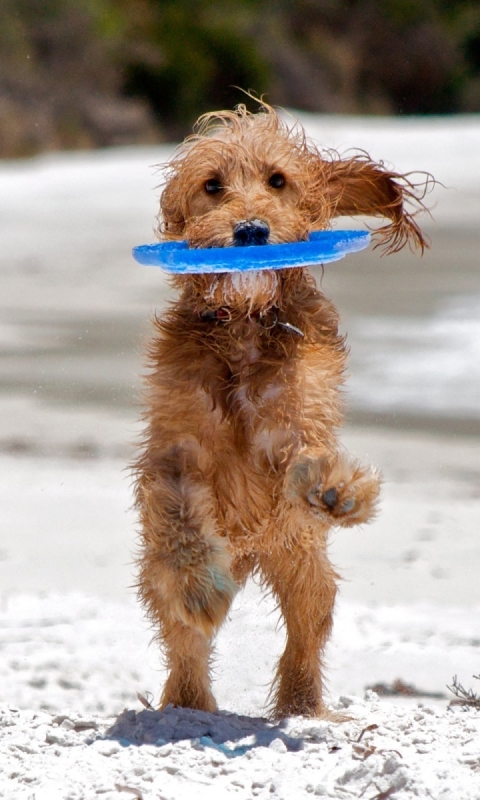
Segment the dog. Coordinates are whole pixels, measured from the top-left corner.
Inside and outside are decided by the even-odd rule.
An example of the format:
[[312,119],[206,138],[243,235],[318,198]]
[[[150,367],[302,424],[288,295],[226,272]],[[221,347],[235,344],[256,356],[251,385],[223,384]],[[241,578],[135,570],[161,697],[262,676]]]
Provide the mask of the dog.
[[[180,294],[163,316],[154,320],[154,335],[149,344],[144,441],[135,466],[135,497],[141,523],[138,592],[165,653],[169,672],[159,704],[213,711],[217,708],[211,687],[210,668],[214,636],[226,618],[234,596],[253,573],[275,596],[286,627],[286,647],[279,661],[270,696],[271,717],[327,717],[329,713],[323,695],[322,653],[330,634],[338,577],[326,554],[329,529],[364,524],[375,516],[380,486],[379,472],[348,457],[337,440],[342,420],[342,388],[347,354],[345,339],[338,333],[339,316],[306,268],[295,268],[234,273],[175,275],[171,281]],[[264,103],[256,114],[244,107],[204,115],[168,165],[160,206],[158,234],[162,240],[186,240],[191,248],[230,247],[295,242],[307,239],[311,231],[327,229],[335,216],[374,215],[388,221],[375,234],[388,254],[408,244],[423,251],[426,241],[413,216],[423,207],[420,185],[359,153],[348,158],[316,149],[298,123],[290,125],[271,107]],[[416,205],[409,213],[404,203]]]

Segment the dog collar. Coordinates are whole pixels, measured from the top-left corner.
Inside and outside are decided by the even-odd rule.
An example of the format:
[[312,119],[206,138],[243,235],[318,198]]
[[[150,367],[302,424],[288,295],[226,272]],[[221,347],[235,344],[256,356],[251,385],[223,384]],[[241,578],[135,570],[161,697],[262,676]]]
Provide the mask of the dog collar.
[[200,248],[189,248],[187,241],[164,242],[150,245],[141,245],[133,248],[133,255],[136,261],[145,266],[159,266],[165,271],[175,274],[193,274],[227,272],[241,272],[251,270],[279,269],[329,263],[341,259],[347,254],[359,251],[367,247],[370,241],[369,231],[347,230],[338,231],[316,231],[311,233],[307,241],[280,244],[252,245],[240,247]]
[[[273,308],[265,312],[255,311],[249,314],[247,318],[256,320],[263,329],[269,330],[277,325],[290,332],[304,338],[303,331],[290,323],[286,322],[280,321],[276,312]],[[231,310],[227,307],[222,307],[218,309],[204,309],[199,315],[201,320],[206,321],[217,321],[227,323],[234,319]]]

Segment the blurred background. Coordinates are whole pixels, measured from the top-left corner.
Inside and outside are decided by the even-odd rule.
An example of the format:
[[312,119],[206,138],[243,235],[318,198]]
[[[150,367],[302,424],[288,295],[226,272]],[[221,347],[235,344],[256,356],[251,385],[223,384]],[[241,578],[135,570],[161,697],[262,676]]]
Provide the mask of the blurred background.
[[405,251],[385,259],[372,249],[316,272],[317,279],[338,307],[351,350],[345,442],[359,456],[377,463],[385,475],[384,512],[363,534],[344,532],[331,545],[342,572],[353,579],[344,588],[345,596],[370,602],[433,600],[441,603],[478,601],[478,581],[464,577],[480,567],[475,538],[480,510],[480,271],[480,2],[437,0],[69,0],[0,0],[0,457],[4,468],[0,491],[0,581],[5,591],[79,589],[125,599],[134,580],[132,562],[136,529],[127,467],[139,435],[142,350],[152,313],[161,312],[171,292],[161,270],[140,267],[130,258],[133,245],[152,241],[161,181],[160,166],[202,112],[250,101],[237,87],[251,90],[286,109],[319,145],[344,151],[361,147],[401,172],[429,170],[439,182],[426,200],[432,214],[419,219],[432,243],[424,257]]
[[0,0],[0,157],[28,156],[39,151],[154,142],[183,138],[198,115],[208,109],[232,107],[242,99],[234,86],[264,94],[270,103],[321,113],[392,115],[480,112],[480,3],[476,0],[41,0]]

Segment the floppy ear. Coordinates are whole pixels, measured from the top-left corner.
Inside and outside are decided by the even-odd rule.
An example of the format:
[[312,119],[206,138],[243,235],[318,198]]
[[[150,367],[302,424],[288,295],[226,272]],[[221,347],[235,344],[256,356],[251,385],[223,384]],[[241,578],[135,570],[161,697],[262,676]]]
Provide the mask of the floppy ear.
[[[384,217],[392,221],[374,232],[381,238],[376,246],[384,244],[386,254],[396,252],[401,249],[408,243],[412,249],[417,247],[423,252],[428,245],[420,229],[414,219],[415,214],[422,210],[426,210],[422,200],[434,181],[428,173],[420,184],[415,184],[409,180],[408,176],[389,171],[383,165],[372,162],[367,155],[358,155],[348,159],[339,159],[324,163],[325,169],[327,201],[330,207],[331,217],[364,215]],[[412,213],[407,212],[404,205],[407,200],[414,208]]]
[[157,232],[160,237],[167,239],[181,239],[185,229],[185,198],[182,192],[178,174],[174,174],[171,178],[167,179],[167,181],[160,198],[160,213],[158,216],[158,221]]

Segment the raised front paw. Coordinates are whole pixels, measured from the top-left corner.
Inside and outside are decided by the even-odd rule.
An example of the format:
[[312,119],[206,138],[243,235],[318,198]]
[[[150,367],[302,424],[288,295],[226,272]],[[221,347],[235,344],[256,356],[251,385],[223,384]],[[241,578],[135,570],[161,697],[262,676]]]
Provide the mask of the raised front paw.
[[289,477],[290,493],[304,500],[313,512],[343,526],[350,526],[366,522],[374,516],[380,488],[380,476],[377,470],[372,467],[366,467],[355,461],[351,462],[341,456],[334,460],[324,457],[316,458],[304,453],[292,467]]

